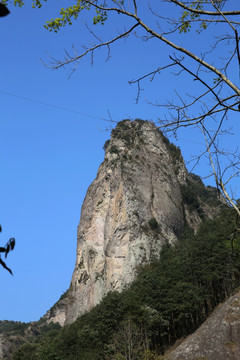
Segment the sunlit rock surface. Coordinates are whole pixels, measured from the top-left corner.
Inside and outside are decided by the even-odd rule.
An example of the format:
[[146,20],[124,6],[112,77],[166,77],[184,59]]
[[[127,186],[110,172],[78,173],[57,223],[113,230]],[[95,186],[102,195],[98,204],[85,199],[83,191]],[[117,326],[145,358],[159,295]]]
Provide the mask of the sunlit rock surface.
[[240,291],[233,296],[227,300],[227,301],[217,307],[213,313],[209,317],[198,330],[184,340],[168,357],[169,360],[239,360],[240,358]]
[[187,180],[188,174],[180,150],[168,141],[153,123],[140,120],[131,121],[126,120],[119,123],[112,132],[111,139],[105,143],[105,157],[103,162],[100,166],[96,178],[88,189],[82,208],[80,221],[77,234],[77,251],[76,262],[70,286],[65,299],[54,305],[54,310],[46,315],[48,321],[60,322],[61,324],[72,323],[79,316],[99,303],[109,291],[121,291],[133,281],[139,267],[159,258],[161,248],[166,242],[173,244],[183,229],[186,220],[195,231],[201,220],[197,210],[192,211],[183,205],[181,186],[187,186]]
[[68,295],[68,304],[66,314],[66,322],[71,323],[80,315],[100,302],[104,295],[109,291],[114,290],[121,291],[134,280],[138,266],[149,262],[153,259],[159,257],[160,249],[165,242],[174,243],[177,239],[177,235],[182,231],[184,224],[184,218],[180,188],[180,184],[184,184],[187,175],[180,151],[176,149],[175,153],[170,151],[169,145],[158,129],[152,123],[140,121],[125,121],[120,123],[112,133],[111,141],[107,145],[104,161],[100,167],[96,178],[88,190],[81,211],[81,218],[78,230],[77,255],[75,267]]

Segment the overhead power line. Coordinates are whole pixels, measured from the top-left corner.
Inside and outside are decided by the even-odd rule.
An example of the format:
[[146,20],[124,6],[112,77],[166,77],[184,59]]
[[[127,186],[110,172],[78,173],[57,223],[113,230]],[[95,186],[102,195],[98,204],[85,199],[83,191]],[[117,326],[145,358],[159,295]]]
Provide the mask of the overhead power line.
[[31,98],[26,97],[8,92],[1,90],[0,89],[0,93],[2,93],[6,95],[14,97],[27,101],[35,103],[54,108],[60,110],[73,113],[84,116],[90,118],[94,118],[100,120],[106,120],[108,119],[98,117],[90,114],[83,113],[78,111],[63,107],[48,103]]

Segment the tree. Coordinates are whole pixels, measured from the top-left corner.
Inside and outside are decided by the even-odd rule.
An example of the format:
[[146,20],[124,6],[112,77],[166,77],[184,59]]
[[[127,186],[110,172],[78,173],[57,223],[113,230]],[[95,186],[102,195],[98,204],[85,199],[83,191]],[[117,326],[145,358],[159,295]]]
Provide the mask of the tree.
[[128,318],[120,324],[114,337],[112,346],[114,350],[114,359],[124,360],[122,359],[133,360],[143,358],[143,353],[148,350],[148,340],[146,335],[143,329],[135,325],[133,321],[129,318]]
[[[5,247],[0,247],[0,253],[5,253],[5,258],[7,257],[8,253],[14,249],[15,245],[15,240],[14,238],[10,238],[10,240],[6,243]],[[0,263],[3,267],[4,268],[8,271],[9,271],[11,275],[13,275],[11,269],[7,267],[7,266],[3,260],[1,258],[1,254],[0,256]],[[2,232],[2,228],[0,224],[0,232]]]
[[[82,57],[90,55],[93,61],[95,51],[102,48],[107,48],[109,58],[112,44],[133,35],[145,41],[155,40],[154,46],[161,48],[165,45],[169,48],[169,62],[165,64],[160,64],[154,69],[131,81],[130,84],[135,84],[137,88],[136,102],[139,102],[145,80],[154,80],[164,71],[175,71],[175,74],[182,78],[183,84],[186,78],[193,79],[191,93],[182,94],[182,89],[175,92],[174,100],[163,103],[153,102],[155,106],[165,107],[166,111],[164,119],[159,120],[159,127],[163,130],[172,132],[176,134],[178,130],[190,127],[197,128],[204,138],[206,145],[205,150],[196,156],[196,164],[203,156],[208,155],[212,175],[219,190],[240,216],[240,210],[237,204],[235,195],[231,192],[231,181],[239,175],[240,167],[240,153],[234,149],[230,151],[223,148],[221,134],[230,135],[227,121],[232,116],[240,111],[240,96],[239,77],[240,61],[239,40],[240,10],[234,0],[164,0],[158,1],[152,0],[148,2],[137,0],[72,0],[72,5],[61,9],[59,17],[46,22],[45,26],[48,30],[58,32],[64,25],[70,25],[87,11],[92,13],[93,25],[103,24],[110,27],[108,40],[103,39],[89,27],[91,33],[96,41],[94,45],[86,46],[82,53],[77,53],[74,48],[72,54],[66,51],[65,59],[51,59],[48,66],[55,69],[73,64],[72,74],[77,68]],[[188,44],[188,37],[204,36],[205,40],[204,49],[197,49]],[[114,23],[112,19],[115,14],[121,17],[125,29],[114,34]],[[33,7],[41,7],[45,0],[32,0]],[[14,0],[14,4],[23,5],[23,0]],[[183,41],[186,45],[182,46]]]

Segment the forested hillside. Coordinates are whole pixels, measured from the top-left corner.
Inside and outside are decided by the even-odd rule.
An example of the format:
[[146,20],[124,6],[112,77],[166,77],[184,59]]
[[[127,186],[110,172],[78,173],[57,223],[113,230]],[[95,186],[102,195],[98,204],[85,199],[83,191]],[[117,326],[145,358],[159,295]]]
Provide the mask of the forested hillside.
[[229,296],[240,284],[239,276],[240,272],[240,238],[235,230],[236,222],[236,215],[232,210],[224,208],[216,220],[207,220],[200,227],[195,236],[191,229],[187,228],[176,245],[172,246],[166,244],[163,249],[159,260],[139,270],[138,277],[130,287],[121,293],[113,292],[108,294],[103,301],[89,312],[78,318],[73,324],[63,327],[60,331],[55,330],[33,342],[24,344],[13,356],[13,360],[28,360],[33,359],[40,360],[60,360],[129,359],[161,359],[165,351],[178,339],[190,334],[201,324],[217,305]]

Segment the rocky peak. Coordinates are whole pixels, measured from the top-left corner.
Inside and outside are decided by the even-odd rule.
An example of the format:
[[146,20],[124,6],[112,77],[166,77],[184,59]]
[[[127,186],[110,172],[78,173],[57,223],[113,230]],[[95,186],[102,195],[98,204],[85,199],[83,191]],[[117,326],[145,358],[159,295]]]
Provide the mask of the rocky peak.
[[68,304],[66,314],[66,323],[71,323],[80,315],[87,311],[100,302],[106,293],[114,290],[121,291],[134,280],[138,267],[147,263],[158,257],[162,246],[165,242],[174,243],[184,226],[184,217],[180,185],[185,183],[187,174],[180,151],[171,145],[154,124],[139,120],[132,121],[126,120],[119,123],[112,132],[111,139],[105,143],[105,158],[98,171],[96,178],[89,188],[82,207],[80,223],[78,227],[77,259],[68,295]]
[[67,297],[55,306],[50,317],[50,321],[57,321],[61,318],[61,323],[72,323],[76,318],[96,305],[110,291],[121,291],[129,285],[135,278],[139,267],[159,258],[160,251],[164,243],[174,243],[184,227],[186,219],[196,227],[201,220],[196,210],[192,211],[188,206],[183,207],[182,196],[182,189],[188,185],[188,174],[180,150],[168,141],[154,124],[146,121],[138,120],[133,121],[125,120],[120,122],[112,132],[111,137],[104,145],[105,153],[105,158],[98,171],[97,176],[88,189],[81,211],[81,217],[77,233],[77,250],[76,263]]

